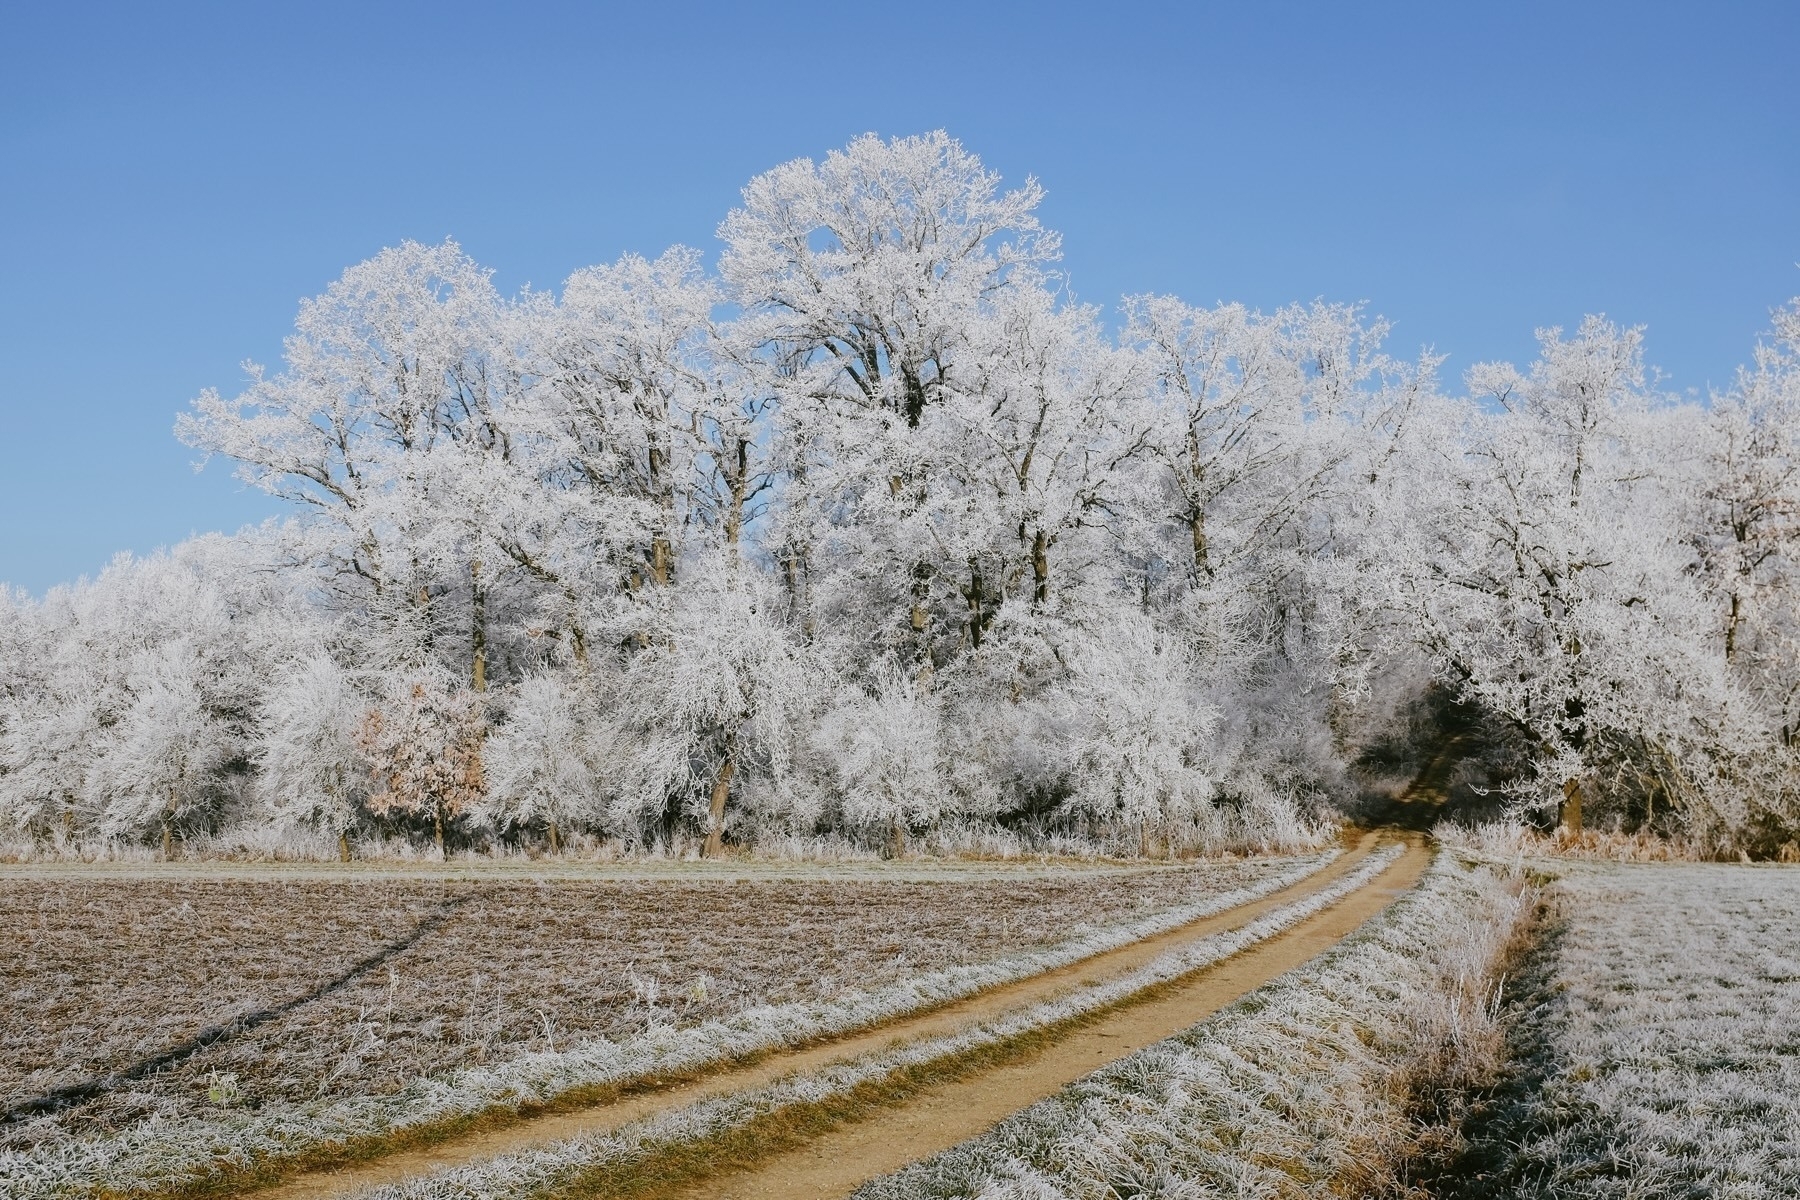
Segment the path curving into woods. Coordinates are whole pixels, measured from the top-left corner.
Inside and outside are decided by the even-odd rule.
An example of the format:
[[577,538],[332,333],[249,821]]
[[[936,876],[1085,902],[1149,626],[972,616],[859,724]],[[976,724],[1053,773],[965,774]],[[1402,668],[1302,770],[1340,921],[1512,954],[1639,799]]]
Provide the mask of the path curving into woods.
[[[1034,1054],[924,1089],[891,1108],[755,1162],[731,1166],[688,1184],[642,1190],[636,1195],[685,1200],[779,1200],[846,1197],[864,1183],[977,1136],[1004,1119],[1102,1067],[1185,1030],[1336,945],[1417,883],[1432,858],[1423,837],[1407,837],[1405,853],[1383,872],[1321,912],[1210,967],[1203,968],[1142,1001],[1129,1003],[1068,1031]],[[1373,844],[1379,835],[1369,834],[1364,844]]]

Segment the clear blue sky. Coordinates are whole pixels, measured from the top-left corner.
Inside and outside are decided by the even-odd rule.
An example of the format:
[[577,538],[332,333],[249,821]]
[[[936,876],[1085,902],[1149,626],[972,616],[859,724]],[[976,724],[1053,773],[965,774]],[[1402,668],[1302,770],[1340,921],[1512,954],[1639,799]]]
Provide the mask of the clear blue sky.
[[274,362],[299,300],[386,244],[453,235],[506,286],[554,286],[576,267],[682,241],[714,251],[713,230],[750,175],[794,156],[817,156],[866,130],[892,136],[944,127],[1012,181],[1035,173],[1048,188],[1045,221],[1065,234],[1065,266],[1087,300],[1151,290],[1270,306],[1317,297],[1365,301],[1395,322],[1394,348],[1449,352],[1448,376],[1480,358],[1529,358],[1535,325],[1571,325],[1589,310],[1649,326],[1650,354],[1680,390],[1725,382],[1776,305],[1800,292],[1800,4],[983,4],[732,5],[58,4],[3,0],[0,30],[0,577],[34,590],[99,569],[116,549],[146,551],[198,531],[233,528],[277,511],[215,464],[197,476],[169,431],[175,413],[205,386],[237,390],[242,358]]

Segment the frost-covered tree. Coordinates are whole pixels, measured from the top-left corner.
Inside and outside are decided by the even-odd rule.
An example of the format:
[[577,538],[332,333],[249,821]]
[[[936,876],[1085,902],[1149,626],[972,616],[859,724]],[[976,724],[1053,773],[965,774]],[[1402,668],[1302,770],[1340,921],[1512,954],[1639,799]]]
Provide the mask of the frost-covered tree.
[[1695,464],[1683,446],[1693,415],[1670,407],[1645,390],[1641,334],[1592,317],[1568,340],[1557,330],[1541,332],[1542,356],[1527,373],[1497,364],[1471,369],[1470,390],[1490,398],[1493,410],[1469,409],[1461,443],[1465,460],[1422,523],[1418,557],[1405,564],[1423,638],[1461,693],[1507,723],[1528,748],[1539,803],[1562,802],[1567,823],[1580,828],[1583,804],[1600,799],[1640,821],[1683,807],[1705,827],[1728,827],[1737,821],[1739,798],[1721,784],[1720,767],[1748,750],[1741,710],[1711,644],[1721,631],[1699,583],[1675,500],[1694,480]]
[[1152,829],[1170,831],[1207,820],[1215,792],[1210,751],[1218,714],[1207,700],[1189,648],[1178,634],[1160,629],[1145,615],[1123,606],[1101,616],[1107,635],[1073,638],[1067,653],[1072,675],[1064,692],[1069,732],[1069,810],[1106,826],[1137,832],[1146,849]]
[[704,854],[718,854],[723,844],[733,794],[760,793],[761,808],[778,814],[794,809],[789,769],[820,679],[816,662],[785,619],[782,599],[765,580],[723,554],[690,559],[686,581],[643,604],[621,606],[621,657],[607,723],[601,729],[596,764],[617,826],[669,840],[682,819],[697,819],[705,832]]
[[361,805],[367,793],[367,765],[358,743],[359,718],[368,708],[349,673],[326,652],[315,650],[281,667],[262,696],[254,754],[260,771],[259,788],[272,811],[283,821],[314,827],[336,836],[341,859],[349,860],[348,834],[358,821]]
[[561,675],[549,672],[530,675],[510,691],[505,722],[490,736],[483,750],[484,782],[488,791],[483,814],[495,825],[504,828],[543,822],[553,854],[561,850],[561,831],[593,814],[597,806],[597,780],[588,744],[590,716],[584,712],[578,694]]
[[297,597],[254,569],[264,555],[256,537],[195,539],[172,552],[138,560],[121,555],[97,579],[51,590],[41,602],[21,604],[14,634],[21,665],[12,670],[0,717],[0,804],[16,829],[73,840],[92,835],[132,840],[156,833],[168,849],[175,836],[212,828],[243,806],[253,725],[263,681],[294,640],[310,636],[312,621]]
[[876,668],[869,690],[847,685],[820,726],[819,739],[831,758],[842,794],[841,811],[846,822],[855,827],[889,830],[891,852],[897,856],[907,853],[909,829],[935,821],[946,809],[947,789],[942,762],[942,713],[936,698],[896,663],[889,661]]
[[480,696],[435,672],[392,678],[381,702],[365,711],[356,738],[376,783],[367,803],[376,814],[423,817],[429,819],[438,856],[445,855],[447,826],[456,817],[476,806],[484,794],[482,747],[486,716]]
[[234,399],[205,391],[177,424],[177,434],[189,445],[236,460],[240,479],[295,504],[305,516],[292,552],[318,563],[321,581],[365,614],[355,629],[369,662],[406,670],[443,655],[446,667],[472,680],[485,672],[485,603],[491,584],[490,522],[508,498],[507,477],[485,466],[509,454],[508,410],[525,384],[514,323],[488,278],[453,242],[428,247],[410,242],[350,269],[320,297],[305,302],[284,348],[285,369],[274,376],[250,363],[251,385]]
[[1443,688],[1515,759],[1505,786],[1524,802],[1766,850],[1800,833],[1800,612],[1795,565],[1800,494],[1800,305],[1781,310],[1749,368],[1705,409],[1655,395],[1639,334],[1593,317],[1571,336],[1547,331],[1535,365],[1476,367],[1461,400],[1439,394],[1435,356],[1392,357],[1386,324],[1344,304],[1197,308],[1171,296],[1129,297],[1116,315],[1077,301],[1054,271],[1059,240],[1039,224],[1037,182],[1010,190],[965,147],[939,133],[850,145],[758,175],[720,225],[718,265],[686,247],[575,271],[560,289],[503,296],[455,244],[402,244],[350,269],[301,309],[278,371],[255,368],[240,395],[201,394],[177,434],[294,506],[293,520],[131,561],[40,599],[0,594],[0,821],[32,839],[172,839],[250,821],[298,822],[340,836],[368,818],[417,834],[542,827],[556,848],[572,830],[668,847],[697,836],[708,855],[770,833],[833,834],[903,846],[938,822],[1003,822],[1030,835],[1080,832],[1112,845],[1303,844],[1331,804],[1356,797],[1355,760]]
[[1710,588],[1719,596],[1723,655],[1763,705],[1783,745],[1791,749],[1800,730],[1800,543],[1800,304],[1800,300],[1775,313],[1772,336],[1756,347],[1754,365],[1740,371],[1735,387],[1711,400],[1702,468],[1704,484],[1695,520],[1698,549]]
[[866,135],[820,162],[797,160],[750,181],[739,207],[719,227],[725,246],[719,268],[731,299],[742,308],[737,338],[762,349],[770,389],[779,397],[776,436],[787,478],[774,546],[802,608],[813,623],[853,623],[863,662],[872,664],[899,648],[919,663],[930,657],[932,596],[943,561],[933,535],[957,494],[943,485],[942,427],[932,417],[957,388],[973,384],[976,325],[1009,289],[1034,287],[1058,246],[1033,215],[1042,193],[1034,181],[1010,192],[961,145],[941,133],[889,141]]
[[210,707],[203,674],[204,666],[193,645],[177,638],[135,655],[122,682],[129,699],[118,720],[100,735],[86,784],[102,802],[101,834],[134,838],[153,828],[159,829],[164,856],[170,855],[177,824],[218,805],[223,772],[237,748],[233,732]]

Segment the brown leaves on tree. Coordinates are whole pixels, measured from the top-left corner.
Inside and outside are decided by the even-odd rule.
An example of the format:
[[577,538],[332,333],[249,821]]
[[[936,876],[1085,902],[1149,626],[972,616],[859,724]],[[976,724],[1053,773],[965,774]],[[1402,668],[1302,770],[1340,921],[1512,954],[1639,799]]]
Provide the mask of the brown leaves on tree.
[[444,822],[477,802],[484,793],[481,747],[485,732],[485,711],[479,696],[466,689],[450,689],[428,680],[416,680],[400,691],[396,700],[367,712],[357,732],[357,743],[369,766],[377,788],[367,800],[373,812],[431,815],[438,844],[442,850]]

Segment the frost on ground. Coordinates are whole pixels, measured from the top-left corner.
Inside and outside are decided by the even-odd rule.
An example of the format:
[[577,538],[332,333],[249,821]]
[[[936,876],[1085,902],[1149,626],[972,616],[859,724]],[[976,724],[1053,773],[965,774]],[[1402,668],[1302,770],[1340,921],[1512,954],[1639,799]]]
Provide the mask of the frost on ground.
[[377,943],[349,938],[351,929],[404,938],[421,914],[442,914],[443,923],[367,977],[92,1104],[13,1127],[16,1149],[0,1154],[0,1197],[156,1186],[357,1138],[377,1137],[649,1073],[676,1071],[880,1020],[1095,953],[1271,891],[1320,869],[1328,855],[1127,871],[1079,870],[931,882],[761,881],[475,884],[427,880],[246,886],[234,881],[37,881],[0,887],[28,949],[4,961],[8,992],[48,1020],[7,1026],[8,1104],[72,1078],[74,1070],[47,1077],[33,1065],[79,1054],[84,1071],[105,1072],[248,1009],[302,995]]
[[[1438,842],[1485,859],[1522,861],[1526,858],[1552,858],[1624,863],[1752,861],[1747,853],[1722,841],[1711,843],[1684,836],[1665,836],[1651,830],[1625,832],[1615,828],[1589,829],[1577,834],[1562,826],[1546,833],[1515,820],[1500,820],[1467,825],[1447,821],[1439,823],[1432,831]],[[1800,862],[1800,843],[1789,841],[1772,847],[1768,859],[1787,863]]]
[[1138,969],[1002,1015],[948,1035],[908,1044],[776,1081],[769,1085],[702,1101],[625,1126],[502,1155],[366,1193],[369,1200],[532,1200],[547,1196],[612,1194],[606,1176],[628,1175],[632,1169],[666,1157],[678,1145],[711,1141],[742,1131],[762,1117],[846,1098],[859,1087],[1005,1045],[1009,1041],[1104,1011],[1145,990],[1189,975],[1284,931],[1368,883],[1402,856],[1402,847],[1393,846],[1370,856],[1357,868],[1326,887],[1291,902],[1239,928],[1212,934],[1166,952]]
[[1500,1044],[1494,1000],[1507,947],[1528,908],[1517,887],[1485,869],[1467,869],[1441,857],[1417,890],[1367,928],[1309,966],[1284,977],[1194,1029],[1105,1068],[971,1141],[858,1190],[858,1200],[976,1197],[1022,1200],[1054,1197],[1201,1196],[1277,1197],[1378,1194],[1399,1188],[1401,1174],[1442,1103],[1494,1069]]
[[1534,965],[1534,987],[1514,1039],[1523,1068],[1471,1133],[1474,1144],[1439,1191],[1451,1197],[1637,1198],[1710,1197],[1752,1200],[1800,1195],[1800,872],[1775,866],[1559,864],[1554,933]]

